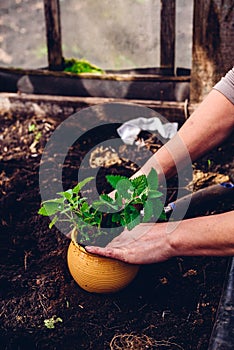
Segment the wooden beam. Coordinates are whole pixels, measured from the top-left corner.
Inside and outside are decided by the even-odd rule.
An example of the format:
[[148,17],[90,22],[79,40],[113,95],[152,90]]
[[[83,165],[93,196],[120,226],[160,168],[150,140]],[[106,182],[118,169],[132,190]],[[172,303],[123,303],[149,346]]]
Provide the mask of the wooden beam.
[[44,70],[26,70],[11,68],[0,68],[0,91],[5,92],[14,92],[18,91],[22,93],[46,94],[67,96],[100,97],[107,97],[133,99],[142,99],[151,100],[149,99],[168,101],[185,101],[189,96],[189,88],[190,76],[165,76],[140,74],[136,75],[126,74],[94,74],[84,73],[79,75],[65,72],[59,72]]
[[46,25],[47,40],[48,58],[49,70],[62,70],[63,63],[62,48],[61,30],[60,13],[60,9],[59,0],[44,0],[44,9]]
[[175,50],[175,4],[176,0],[161,0],[161,18],[160,41],[160,66],[164,68],[171,68],[174,73]]
[[[1,108],[0,119],[3,118],[26,118],[32,115],[39,116],[42,118],[45,116],[53,118],[61,122],[62,120],[84,108],[86,108],[100,104],[113,103],[134,104],[151,109],[159,113],[171,122],[178,122],[180,126],[185,122],[186,118],[197,108],[197,105],[180,102],[166,102],[147,100],[133,100],[109,98],[79,97],[56,96],[46,95],[27,94],[7,93],[0,93],[0,104]],[[119,115],[119,122],[123,122],[129,119],[129,115]],[[108,122],[112,122],[110,119]]]
[[201,102],[215,84],[233,65],[234,37],[233,23],[234,15],[234,4],[233,0],[194,0],[194,14],[193,37],[193,58],[191,78],[191,88],[190,99],[194,102]]

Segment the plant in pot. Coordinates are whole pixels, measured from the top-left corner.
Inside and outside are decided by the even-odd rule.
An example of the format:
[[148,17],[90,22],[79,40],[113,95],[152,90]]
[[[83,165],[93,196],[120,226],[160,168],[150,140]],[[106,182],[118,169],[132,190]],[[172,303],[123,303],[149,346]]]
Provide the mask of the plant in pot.
[[90,292],[103,293],[115,292],[121,290],[131,282],[135,277],[139,269],[139,265],[128,264],[114,259],[103,257],[88,253],[85,249],[85,245],[103,245],[103,242],[107,243],[111,240],[126,227],[128,230],[132,230],[135,226],[142,222],[147,222],[158,219],[165,220],[166,217],[161,199],[162,194],[158,189],[158,179],[156,170],[152,169],[148,175],[142,175],[133,179],[118,175],[107,175],[106,179],[113,189],[113,197],[103,193],[90,205],[86,197],[81,195],[81,189],[93,179],[93,177],[89,177],[80,182],[73,188],[59,193],[57,198],[42,202],[42,205],[38,212],[42,216],[50,216],[52,220],[49,225],[50,229],[58,222],[64,222],[68,224],[71,235],[71,242],[69,246],[67,255],[68,265],[71,274],[80,287]]

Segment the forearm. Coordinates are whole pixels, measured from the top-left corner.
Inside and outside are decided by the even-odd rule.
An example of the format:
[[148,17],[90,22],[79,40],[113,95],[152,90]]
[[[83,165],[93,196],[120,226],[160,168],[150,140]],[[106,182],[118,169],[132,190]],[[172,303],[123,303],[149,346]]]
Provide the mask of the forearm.
[[[176,168],[184,167],[183,161],[193,161],[206,153],[214,147],[218,145],[232,132],[234,125],[234,105],[223,95],[219,91],[213,90],[210,93],[197,109],[182,126],[175,137],[167,143],[146,162],[139,172],[134,175],[134,177],[142,173],[148,174],[152,166],[159,174],[164,174],[166,178],[169,178],[176,173]],[[188,154],[190,155],[191,159],[189,159]]]
[[234,211],[228,212],[227,213],[195,218],[182,221],[180,223],[174,232],[168,234],[170,248],[172,257],[173,256],[234,256]]
[[189,118],[181,128],[178,133],[181,138],[187,147],[192,160],[195,160],[224,141],[232,132],[234,125],[234,106],[223,94],[213,89],[206,98]]

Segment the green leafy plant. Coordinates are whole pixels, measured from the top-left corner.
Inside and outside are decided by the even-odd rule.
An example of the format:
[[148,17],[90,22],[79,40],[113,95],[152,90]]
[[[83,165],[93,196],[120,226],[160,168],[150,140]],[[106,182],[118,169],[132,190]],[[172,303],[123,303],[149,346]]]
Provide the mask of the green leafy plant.
[[54,316],[49,319],[45,319],[44,322],[45,327],[47,327],[49,329],[53,329],[55,328],[55,324],[59,322],[63,322],[63,320],[59,317]]
[[42,134],[39,130],[38,132],[37,125],[35,124],[30,124],[28,127],[28,129],[29,133],[33,133],[34,137],[34,141],[39,142],[40,138],[41,138]]
[[88,61],[84,59],[77,60],[77,59],[72,58],[70,59],[65,59],[64,66],[64,71],[78,74],[83,73],[104,73],[104,71],[100,68],[92,64]]
[[[114,193],[113,198],[106,194],[101,194],[98,199],[92,203],[92,206],[88,204],[87,198],[81,196],[80,192],[83,187],[93,179],[93,177],[89,177],[80,182],[72,189],[58,193],[58,198],[44,201],[38,212],[40,215],[53,217],[48,227],[52,228],[57,221],[64,222],[68,222],[71,230],[76,229],[78,233],[78,241],[81,243],[88,242],[94,243],[98,237],[106,233],[103,229],[103,224],[111,228],[122,227],[126,227],[129,231],[142,222],[147,222],[159,219],[166,220],[163,204],[161,200],[162,194],[158,189],[158,179],[156,171],[153,168],[147,176],[142,175],[133,179],[129,179],[125,176],[113,175],[106,175],[107,182],[112,186]],[[92,232],[92,227],[95,228]]]
[[28,127],[28,132],[32,134],[34,138],[32,143],[29,148],[30,148],[31,152],[34,153],[36,152],[36,147],[40,140],[42,136],[42,134],[38,129],[36,124],[30,124]]

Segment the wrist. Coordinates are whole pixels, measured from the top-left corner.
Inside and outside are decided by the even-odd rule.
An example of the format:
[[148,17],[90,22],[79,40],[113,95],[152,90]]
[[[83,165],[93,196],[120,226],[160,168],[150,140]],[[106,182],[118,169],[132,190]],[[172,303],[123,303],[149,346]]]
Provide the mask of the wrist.
[[174,231],[168,234],[168,239],[172,256],[229,256],[234,254],[234,238],[233,234],[234,220],[234,211],[226,213],[199,217],[180,221]]
[[172,257],[181,256],[195,256],[202,247],[204,243],[203,240],[202,229],[200,226],[202,218],[193,218],[191,219],[183,220],[179,222],[169,222],[167,229],[170,233],[168,233],[168,239],[170,247]]

